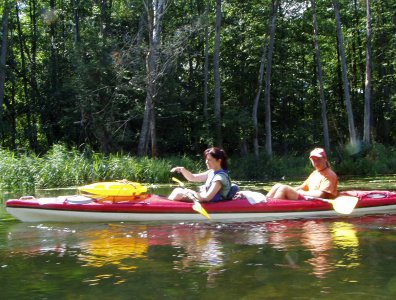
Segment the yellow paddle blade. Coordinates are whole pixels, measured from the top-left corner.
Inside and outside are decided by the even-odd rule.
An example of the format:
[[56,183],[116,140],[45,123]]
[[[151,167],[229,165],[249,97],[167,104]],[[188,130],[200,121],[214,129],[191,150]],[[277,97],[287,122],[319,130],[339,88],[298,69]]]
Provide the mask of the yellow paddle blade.
[[340,196],[332,200],[328,200],[328,202],[332,204],[335,211],[341,214],[349,214],[353,211],[357,204],[358,200],[358,198],[353,196]]
[[207,212],[198,201],[194,201],[194,203],[192,207],[193,209],[194,210],[198,212],[202,215],[209,219],[211,219],[211,218]]
[[174,177],[172,177],[172,180],[179,184],[182,188],[183,187],[185,186],[183,182],[178,179]]

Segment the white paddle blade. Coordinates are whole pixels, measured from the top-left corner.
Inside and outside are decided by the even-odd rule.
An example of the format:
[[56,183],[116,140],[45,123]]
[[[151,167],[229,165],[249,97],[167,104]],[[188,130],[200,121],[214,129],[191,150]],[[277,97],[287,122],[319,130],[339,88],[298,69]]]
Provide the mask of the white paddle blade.
[[333,205],[333,209],[337,212],[341,214],[351,214],[354,209],[357,205],[358,199],[357,197],[349,196],[340,196],[335,199],[328,201]]

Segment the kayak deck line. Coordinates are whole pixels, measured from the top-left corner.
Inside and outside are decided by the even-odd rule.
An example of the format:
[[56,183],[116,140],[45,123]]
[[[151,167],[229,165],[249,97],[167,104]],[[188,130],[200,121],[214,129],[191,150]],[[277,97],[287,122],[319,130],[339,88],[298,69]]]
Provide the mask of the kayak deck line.
[[[209,221],[196,212],[188,213],[125,213],[81,211],[75,211],[45,210],[43,214],[43,210],[28,208],[9,208],[8,211],[18,219],[25,222],[123,222],[146,221]],[[212,221],[267,221],[281,219],[323,218],[330,217],[337,217],[341,216],[332,210],[327,210],[323,211],[297,212],[247,213],[211,213]],[[396,213],[396,205],[391,205],[384,210],[383,207],[367,208],[358,208],[353,212],[352,216],[360,216],[370,214],[389,214]]]
[[[172,201],[164,197],[153,194],[147,194],[143,199],[117,202],[107,201],[98,201],[94,198],[78,195],[43,198],[35,198],[31,196],[26,196],[19,199],[11,199],[6,201],[6,210],[17,219],[26,222],[40,222],[44,221],[57,222],[136,221],[202,221],[206,219],[194,210],[191,202]],[[243,197],[234,200],[210,203],[201,203],[202,207],[209,213],[214,221],[264,220],[298,218],[313,218],[318,217],[341,216],[334,209],[331,204],[317,200],[304,201],[298,200],[267,199],[269,201],[253,204]],[[340,194],[358,197],[358,202],[350,215],[355,216],[369,214],[389,214],[396,213],[396,192],[390,191],[345,191]]]

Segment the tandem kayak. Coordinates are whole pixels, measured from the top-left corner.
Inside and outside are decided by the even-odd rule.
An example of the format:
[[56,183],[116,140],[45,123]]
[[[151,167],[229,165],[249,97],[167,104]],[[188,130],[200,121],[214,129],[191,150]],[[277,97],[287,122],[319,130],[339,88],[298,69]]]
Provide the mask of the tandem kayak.
[[[6,210],[17,219],[24,222],[113,222],[136,221],[198,221],[207,220],[200,214],[194,211],[190,202],[171,201],[164,197],[153,194],[148,194],[141,198],[132,197],[123,201],[103,201],[90,197],[78,195],[53,197],[49,198],[37,198],[26,196],[19,199],[11,199],[6,201]],[[202,203],[202,207],[210,214],[211,219],[215,221],[262,221],[280,219],[315,218],[340,216],[331,203],[327,203],[320,200],[295,200],[268,199],[264,202],[253,203],[245,197],[241,197],[234,200],[210,203]],[[372,214],[391,214],[396,213],[396,191],[343,191],[342,195],[357,197],[358,200],[350,215],[357,216]]]

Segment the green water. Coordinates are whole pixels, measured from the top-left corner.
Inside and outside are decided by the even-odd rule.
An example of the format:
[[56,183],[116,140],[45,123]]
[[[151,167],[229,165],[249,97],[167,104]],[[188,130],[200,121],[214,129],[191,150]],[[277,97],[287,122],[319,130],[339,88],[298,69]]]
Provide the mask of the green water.
[[[22,223],[15,220],[6,213],[2,203],[0,213],[0,263],[1,299],[231,299],[396,299],[396,215],[385,215],[305,220],[290,220],[266,222],[224,223],[83,223]],[[396,177],[389,176],[380,181],[372,178],[363,180],[351,179],[343,182],[348,188],[362,186],[373,189],[380,188],[391,189],[396,181]],[[37,195],[62,194],[74,191],[38,191]],[[13,195],[7,194],[2,198],[9,198]]]

